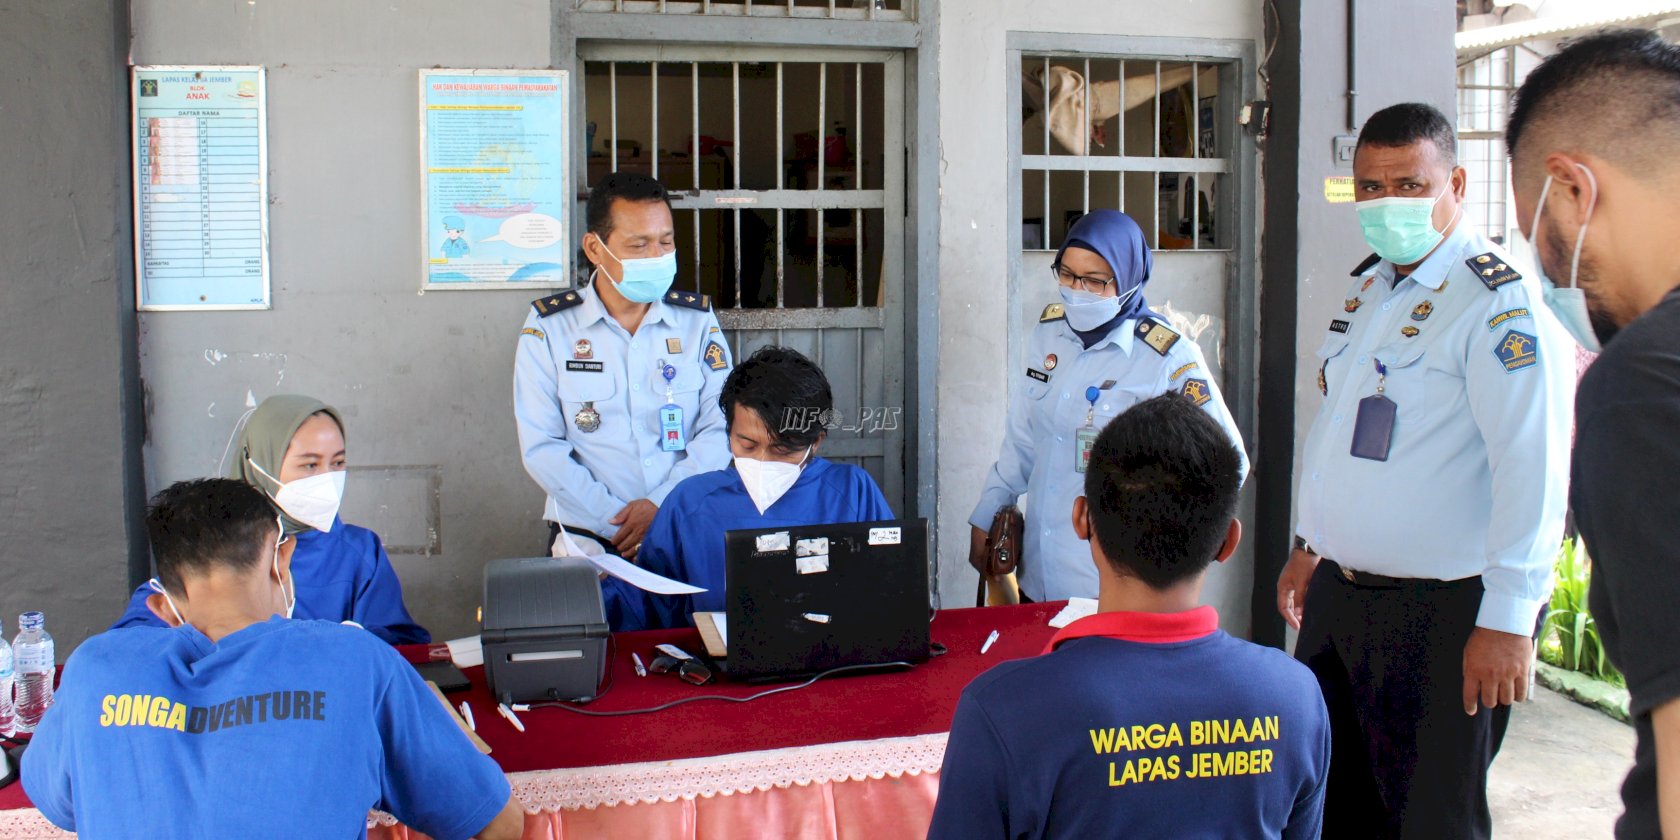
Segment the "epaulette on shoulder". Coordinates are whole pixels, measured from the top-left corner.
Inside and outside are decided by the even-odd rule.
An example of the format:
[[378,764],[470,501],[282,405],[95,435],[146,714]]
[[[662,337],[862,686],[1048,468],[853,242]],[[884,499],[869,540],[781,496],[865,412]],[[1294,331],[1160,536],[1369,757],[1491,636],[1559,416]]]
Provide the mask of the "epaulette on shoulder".
[[582,303],[582,298],[575,290],[538,299],[532,302],[532,306],[540,317],[545,317],[572,307]]
[[1486,252],[1465,261],[1477,278],[1490,290],[1494,290],[1503,285],[1521,279],[1521,275],[1495,252]]
[[1371,253],[1350,272],[1350,276],[1355,277],[1360,276],[1373,266],[1381,261],[1381,257],[1374,253]]
[[1141,318],[1136,328],[1136,336],[1162,356],[1166,356],[1171,347],[1180,339],[1180,334],[1165,325],[1147,318]]
[[664,299],[664,303],[704,311],[711,310],[711,299],[709,295],[696,292],[680,291],[673,290],[667,293]]
[[1062,303],[1053,303],[1046,306],[1041,314],[1040,323],[1045,323],[1060,320],[1065,317],[1064,306]]

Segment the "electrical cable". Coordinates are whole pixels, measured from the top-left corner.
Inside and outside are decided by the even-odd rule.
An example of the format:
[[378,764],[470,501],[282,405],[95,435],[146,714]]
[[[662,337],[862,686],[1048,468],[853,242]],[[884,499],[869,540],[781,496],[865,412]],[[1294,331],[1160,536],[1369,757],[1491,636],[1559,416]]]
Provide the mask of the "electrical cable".
[[893,667],[912,667],[912,663],[905,661],[842,666],[821,672],[798,684],[770,689],[743,697],[720,695],[702,695],[683,698],[649,708],[606,711],[587,710],[568,703],[558,702],[529,703],[531,708],[557,708],[586,716],[609,717],[626,716],[659,712],[685,704],[707,700],[737,703],[744,703],[773,695],[804,689],[827,677],[853,671]]

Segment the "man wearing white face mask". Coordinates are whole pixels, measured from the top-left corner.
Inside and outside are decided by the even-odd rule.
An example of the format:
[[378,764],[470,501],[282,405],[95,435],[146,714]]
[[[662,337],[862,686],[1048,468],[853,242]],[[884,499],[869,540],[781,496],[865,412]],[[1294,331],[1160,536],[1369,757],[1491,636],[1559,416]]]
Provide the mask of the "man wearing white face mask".
[[603,590],[616,630],[687,626],[694,612],[725,610],[725,532],[732,530],[892,520],[893,513],[873,478],[860,467],[834,463],[816,455],[826,433],[820,421],[833,407],[832,389],[820,368],[794,349],[773,346],[760,349],[731,372],[720,396],[734,461],[731,467],[686,479],[671,492],[644,541],[641,564],[654,572],[706,588],[706,592],[684,597],[653,596],[613,578],[604,579]]
[[678,267],[669,197],[658,181],[633,173],[613,173],[594,186],[589,196],[583,254],[595,267],[588,287],[535,300],[517,339],[513,404],[524,467],[547,497],[543,515],[549,524],[545,547],[554,548],[559,528],[600,541],[605,549],[633,560],[659,507],[678,481],[723,466],[729,461],[723,419],[715,403],[732,357],[706,294],[670,290]]
[[1362,129],[1353,164],[1359,221],[1374,255],[1357,268],[1345,302],[1326,327],[1316,363],[1317,386],[1325,398],[1304,444],[1294,550],[1277,583],[1279,611],[1300,632],[1295,655],[1315,672],[1331,716],[1333,751],[1323,827],[1326,837],[1485,838],[1491,833],[1486,773],[1501,743],[1513,702],[1526,697],[1536,626],[1551,588],[1550,573],[1562,532],[1575,355],[1565,332],[1544,306],[1531,270],[1462,222],[1465,171],[1456,165],[1454,131],[1444,115],[1427,104],[1401,104],[1373,113]]
[[1534,243],[1547,278],[1547,302],[1586,348],[1602,351],[1579,383],[1570,500],[1584,544],[1593,561],[1589,604],[1610,659],[1626,677],[1637,740],[1635,762],[1621,790],[1626,810],[1615,827],[1618,840],[1680,837],[1680,626],[1674,610],[1679,600],[1680,495],[1675,492],[1680,463],[1680,271],[1673,244],[1680,217],[1674,198],[1680,169],[1680,48],[1649,30],[1618,30],[1574,41],[1531,72],[1519,92],[1507,132],[1520,224]]
[[363,835],[368,809],[383,809],[428,835],[440,838],[518,838],[524,817],[500,768],[471,744],[410,664],[367,632],[325,621],[285,620],[296,601],[290,567],[294,547],[268,498],[249,484],[229,478],[179,482],[155,496],[145,521],[157,567],[154,597],[167,625],[110,631],[85,641],[67,662],[56,702],[41,721],[23,764],[24,787],[33,802],[52,823],[85,837],[140,838],[180,836],[321,838]]
[[1147,305],[1145,290],[1154,262],[1143,231],[1129,215],[1103,208],[1082,216],[1071,228],[1053,266],[1063,302],[1047,306],[1029,340],[1022,372],[1011,390],[1004,441],[972,515],[970,563],[978,570],[984,569],[987,532],[998,509],[1028,495],[1019,583],[1025,598],[1042,601],[1096,596],[1100,577],[1089,559],[1088,543],[1075,533],[1068,511],[1083,489],[1089,449],[1104,426],[1131,406],[1162,393],[1177,393],[1202,409],[1224,428],[1237,449],[1245,478],[1249,467],[1239,431],[1196,341],[1184,339]]

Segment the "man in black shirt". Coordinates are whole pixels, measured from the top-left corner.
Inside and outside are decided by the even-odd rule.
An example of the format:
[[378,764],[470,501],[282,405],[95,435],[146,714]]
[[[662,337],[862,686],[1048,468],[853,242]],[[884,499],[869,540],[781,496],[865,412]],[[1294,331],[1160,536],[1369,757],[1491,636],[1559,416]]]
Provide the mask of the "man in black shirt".
[[1626,811],[1616,825],[1617,838],[1680,838],[1680,252],[1676,251],[1680,209],[1680,48],[1645,30],[1616,30],[1578,40],[1534,70],[1520,90],[1507,131],[1519,219],[1548,277],[1546,301],[1585,348],[1603,351],[1582,381],[1577,395],[1571,501],[1584,541],[1594,560],[1590,604],[1611,659],[1626,675],[1637,733],[1636,763],[1622,789]]

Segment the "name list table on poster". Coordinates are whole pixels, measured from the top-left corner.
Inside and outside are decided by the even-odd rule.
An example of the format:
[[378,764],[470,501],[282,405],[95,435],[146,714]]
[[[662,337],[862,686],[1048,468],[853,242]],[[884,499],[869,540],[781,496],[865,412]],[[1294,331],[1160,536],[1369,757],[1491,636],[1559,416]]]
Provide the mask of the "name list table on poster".
[[260,66],[135,66],[131,82],[137,304],[141,310],[267,309],[270,304],[269,287],[265,72]]

